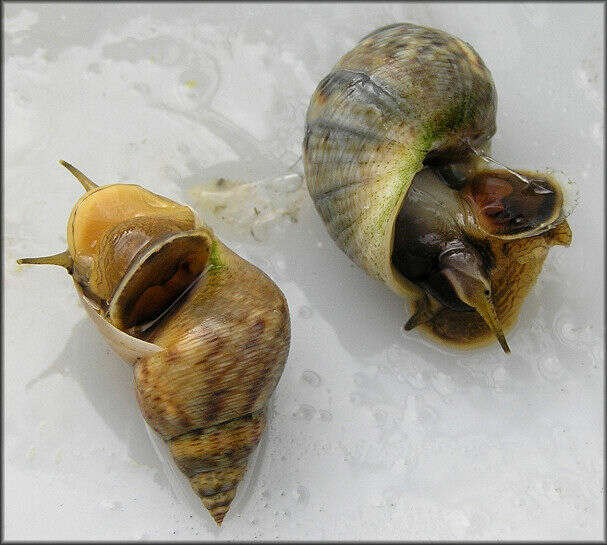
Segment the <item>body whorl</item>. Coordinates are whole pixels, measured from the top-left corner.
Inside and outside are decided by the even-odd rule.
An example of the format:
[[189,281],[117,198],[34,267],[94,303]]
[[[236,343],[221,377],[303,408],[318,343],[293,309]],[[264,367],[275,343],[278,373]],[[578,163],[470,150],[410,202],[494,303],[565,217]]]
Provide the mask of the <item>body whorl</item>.
[[470,45],[444,32],[411,24],[398,24],[379,29],[364,38],[336,64],[331,73],[321,81],[311,99],[307,114],[303,151],[305,174],[310,195],[331,236],[342,250],[358,265],[401,295],[415,291],[415,287],[391,267],[390,256],[395,218],[413,178],[427,160],[456,153],[470,154],[461,140],[481,147],[495,133],[496,93],[490,72]]

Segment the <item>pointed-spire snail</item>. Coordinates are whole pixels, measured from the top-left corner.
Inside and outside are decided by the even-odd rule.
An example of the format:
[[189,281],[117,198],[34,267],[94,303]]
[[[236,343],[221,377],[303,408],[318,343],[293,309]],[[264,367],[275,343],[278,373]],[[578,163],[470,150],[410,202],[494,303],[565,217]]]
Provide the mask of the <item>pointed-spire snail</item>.
[[487,169],[484,154],[495,131],[497,97],[491,74],[471,45],[442,31],[405,23],[387,26],[370,33],[342,57],[314,92],[307,112],[303,152],[306,183],[317,210],[338,246],[359,266],[401,296],[408,297],[415,311],[404,329],[420,326],[441,342],[463,348],[487,344],[495,334],[505,352],[510,352],[503,332],[513,325],[526,295],[535,282],[550,245],[569,245],[571,239],[562,187],[548,174]]
[[227,248],[202,224],[191,209],[132,184],[96,185],[73,166],[61,161],[82,184],[87,192],[76,202],[69,219],[67,232],[68,250],[55,256],[19,259],[19,263],[48,264],[65,266],[89,315],[114,350],[133,365],[137,400],[146,421],[165,441],[175,462],[218,524],[222,522],[246,468],[247,458],[257,445],[264,430],[266,405],[280,378],[289,351],[290,323],[287,303],[279,288],[262,272]]

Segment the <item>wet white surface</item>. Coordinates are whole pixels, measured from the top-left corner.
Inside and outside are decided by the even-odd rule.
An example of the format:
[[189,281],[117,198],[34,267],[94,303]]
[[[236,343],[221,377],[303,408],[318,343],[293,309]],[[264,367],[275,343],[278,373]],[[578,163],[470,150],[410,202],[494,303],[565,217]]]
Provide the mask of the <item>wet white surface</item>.
[[[601,4],[387,4],[301,5],[23,4],[5,4],[4,249],[4,535],[6,539],[473,539],[603,538],[603,106],[603,10]],[[575,237],[570,248],[554,248],[509,340],[513,353],[507,358],[497,346],[471,353],[448,352],[401,328],[406,316],[403,302],[352,265],[330,240],[306,193],[295,182],[308,97],[339,57],[374,28],[402,20],[445,29],[472,43],[492,71],[499,95],[498,129],[491,154],[513,167],[561,169],[580,186],[581,203],[569,220]],[[276,208],[296,209],[285,215],[261,208],[266,223],[253,229],[209,211],[205,219],[228,245],[268,273],[285,292],[292,312],[293,336],[290,358],[273,400],[270,423],[244,485],[219,531],[205,511],[173,483],[149,439],[133,394],[131,370],[105,345],[79,305],[71,280],[60,268],[16,266],[15,258],[64,250],[66,217],[81,191],[57,160],[70,160],[100,184],[128,179],[175,199],[201,206],[200,189],[220,177],[266,187],[262,202],[269,203],[276,178],[285,177],[294,197],[278,195]]]

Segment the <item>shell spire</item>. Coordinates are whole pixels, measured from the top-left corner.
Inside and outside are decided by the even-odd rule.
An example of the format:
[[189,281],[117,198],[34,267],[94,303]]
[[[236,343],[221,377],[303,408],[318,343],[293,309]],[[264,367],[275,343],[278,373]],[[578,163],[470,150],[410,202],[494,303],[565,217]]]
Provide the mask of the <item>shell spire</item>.
[[[282,372],[288,354],[290,335],[288,308],[284,297],[265,275],[259,277],[259,271],[218,242],[205,280],[198,283],[172,315],[161,320],[145,339],[165,349],[136,362],[134,372],[137,398],[146,422],[164,439],[177,466],[189,479],[192,487],[218,524],[222,521],[236,493],[236,488],[244,473],[248,458],[260,441],[266,423],[265,408]],[[242,281],[236,286],[228,280],[233,274]],[[215,319],[216,308],[222,308],[221,320]],[[246,309],[257,309],[253,314]]]
[[235,496],[237,487],[244,474],[249,455],[257,446],[265,427],[265,414],[263,410],[210,428],[185,434],[169,441],[170,451],[179,468],[188,476],[192,487],[218,525],[220,525]]
[[96,185],[76,168],[62,161],[87,190],[72,209],[67,228],[68,251],[53,256],[21,259],[20,263],[61,265],[73,276],[75,288],[92,320],[112,348],[133,366],[136,398],[147,424],[155,431],[217,524],[221,526],[243,476],[250,455],[258,445],[266,424],[266,407],[282,373],[289,352],[290,324],[288,305],[282,292],[264,273],[223,245],[191,209],[132,184]]
[[[561,187],[549,175],[507,168],[488,156],[491,139],[496,130],[497,94],[491,73],[472,46],[447,32],[408,23],[401,23],[379,28],[361,39],[353,49],[343,55],[314,91],[306,114],[303,159],[307,187],[316,208],[337,246],[356,264],[400,296],[409,298],[414,313],[405,324],[405,331],[418,327],[443,343],[463,349],[498,341],[506,354],[510,350],[503,334],[513,325],[524,300],[539,273],[548,248],[555,243],[552,238],[557,229],[566,239],[568,206]],[[441,258],[456,249],[462,256],[459,273],[441,264]],[[488,161],[504,167],[503,171],[488,171]],[[475,262],[472,276],[465,271],[465,264]]]

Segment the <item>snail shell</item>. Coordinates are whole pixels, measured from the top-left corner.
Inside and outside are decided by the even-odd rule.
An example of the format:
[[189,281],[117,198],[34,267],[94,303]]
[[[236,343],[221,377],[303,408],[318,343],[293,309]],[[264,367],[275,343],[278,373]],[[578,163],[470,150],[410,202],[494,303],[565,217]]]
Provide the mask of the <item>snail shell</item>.
[[489,342],[495,333],[505,351],[509,351],[502,331],[512,326],[522,304],[540,271],[548,248],[555,244],[568,245],[572,236],[564,216],[563,191],[552,177],[535,173],[520,174],[510,170],[487,170],[481,155],[487,152],[495,129],[497,97],[491,74],[471,45],[442,31],[409,24],[396,24],[373,31],[342,57],[314,91],[307,113],[303,152],[307,188],[333,240],[358,265],[399,295],[408,297],[415,312],[404,329],[419,326],[442,342],[465,349]]
[[98,187],[73,166],[62,162],[83,184],[87,191],[74,206],[68,224],[68,250],[52,257],[23,259],[18,262],[63,265],[71,275],[85,308],[112,348],[133,365],[136,396],[145,420],[168,445],[172,457],[219,526],[244,474],[248,458],[259,442],[266,423],[266,405],[282,373],[289,352],[290,324],[287,302],[279,289],[265,274],[224,246],[190,209],[135,185],[117,184]]

